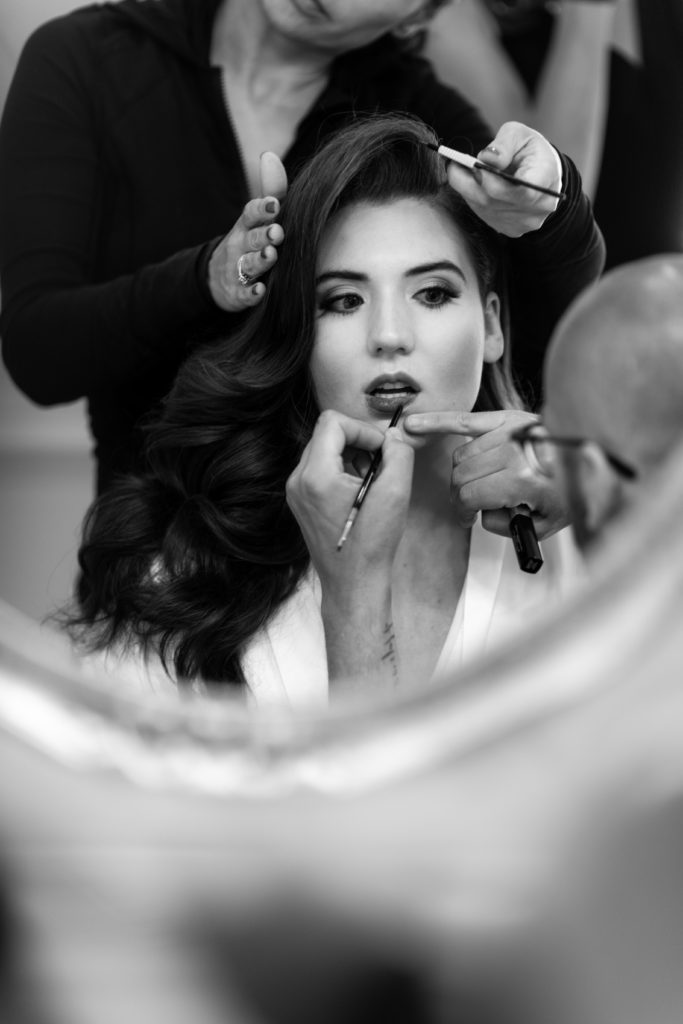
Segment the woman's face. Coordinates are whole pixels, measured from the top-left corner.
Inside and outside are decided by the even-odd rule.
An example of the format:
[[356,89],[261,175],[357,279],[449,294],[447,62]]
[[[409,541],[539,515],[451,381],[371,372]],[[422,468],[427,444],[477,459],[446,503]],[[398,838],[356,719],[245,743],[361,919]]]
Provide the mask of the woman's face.
[[340,53],[363,46],[373,41],[422,10],[424,6],[424,0],[259,0],[268,26],[294,42],[313,45],[316,49]]
[[332,408],[360,420],[387,421],[399,403],[411,412],[471,410],[477,398],[484,363],[499,359],[503,350],[498,297],[492,292],[482,301],[476,275],[462,233],[446,213],[423,200],[403,199],[380,205],[356,204],[343,209],[332,219],[322,240],[316,268],[316,330],[310,368],[318,408]]

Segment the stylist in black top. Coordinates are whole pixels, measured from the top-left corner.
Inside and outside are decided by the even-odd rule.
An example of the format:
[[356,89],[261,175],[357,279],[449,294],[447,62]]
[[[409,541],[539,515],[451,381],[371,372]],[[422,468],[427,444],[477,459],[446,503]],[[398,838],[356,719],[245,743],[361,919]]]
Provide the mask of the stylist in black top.
[[[277,223],[277,197],[286,186],[276,160],[265,164],[263,185],[259,177],[259,154],[268,149],[281,156],[290,178],[323,138],[357,113],[396,110],[412,112],[433,126],[446,145],[476,153],[492,141],[493,132],[462,97],[436,80],[429,64],[416,53],[415,36],[443,0],[126,0],[83,8],[43,25],[26,44],[10,89],[0,129],[0,279],[3,303],[1,326],[4,360],[15,382],[34,401],[46,405],[87,397],[101,491],[115,474],[133,466],[141,444],[139,421],[166,394],[182,358],[197,340],[230,333],[244,309],[257,304],[264,289],[252,281],[273,263],[282,232]],[[501,130],[487,159],[510,165],[523,177],[562,186],[568,197],[555,210],[547,199],[485,174],[479,182],[462,169],[457,185],[482,218],[511,239],[514,364],[524,386],[536,387],[550,330],[572,298],[601,271],[604,255],[602,240],[573,164],[528,128],[508,124]],[[252,280],[240,285],[236,262],[245,253],[242,268]]]

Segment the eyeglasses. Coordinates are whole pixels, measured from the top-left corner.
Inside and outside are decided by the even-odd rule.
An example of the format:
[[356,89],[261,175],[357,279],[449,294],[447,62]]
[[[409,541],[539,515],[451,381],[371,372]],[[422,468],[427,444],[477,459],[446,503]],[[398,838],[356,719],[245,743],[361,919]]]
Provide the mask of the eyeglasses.
[[595,443],[601,448],[607,461],[617,473],[625,479],[632,480],[637,479],[638,471],[621,459],[605,449],[599,442],[592,442],[589,438],[561,437],[549,435],[541,423],[530,423],[511,434],[511,439],[521,445],[528,457],[537,464],[543,474],[550,477],[555,475],[556,457],[556,447],[579,448],[588,443]]

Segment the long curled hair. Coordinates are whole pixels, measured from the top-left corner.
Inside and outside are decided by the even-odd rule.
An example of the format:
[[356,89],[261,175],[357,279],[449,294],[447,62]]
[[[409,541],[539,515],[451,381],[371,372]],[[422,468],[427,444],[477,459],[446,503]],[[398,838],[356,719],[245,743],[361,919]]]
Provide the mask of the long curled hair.
[[[69,630],[87,649],[127,648],[161,657],[167,670],[181,682],[198,678],[211,683],[244,684],[241,655],[250,640],[293,592],[309,564],[309,555],[297,523],[285,502],[285,484],[311,434],[318,414],[308,371],[315,332],[315,277],[317,252],[329,221],[336,212],[354,202],[384,203],[407,197],[421,198],[455,220],[468,246],[482,295],[501,288],[497,237],[472,212],[446,181],[443,161],[430,147],[438,141],[423,123],[407,116],[385,115],[358,120],[330,139],[298,175],[282,205],[281,219],[286,237],[269,279],[266,296],[235,336],[199,347],[182,366],[160,413],[146,428],[144,472],[126,477],[95,501],[86,516],[80,550],[76,608],[66,617]],[[505,365],[484,364],[477,408],[500,408],[518,405]]]

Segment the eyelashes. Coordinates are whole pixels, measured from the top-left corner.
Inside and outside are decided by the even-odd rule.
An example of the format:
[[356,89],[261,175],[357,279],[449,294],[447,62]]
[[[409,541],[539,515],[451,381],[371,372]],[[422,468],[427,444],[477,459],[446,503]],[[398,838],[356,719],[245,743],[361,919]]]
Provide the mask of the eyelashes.
[[449,285],[443,285],[430,285],[420,290],[417,294],[421,297],[420,301],[425,305],[431,308],[441,308],[458,298],[459,294],[456,290]]
[[363,304],[363,300],[361,296],[354,292],[345,292],[343,293],[333,293],[321,296],[318,300],[318,309],[320,313],[334,313],[342,315],[347,315]]
[[[317,308],[320,315],[328,313],[340,315],[349,315],[364,304],[366,300],[362,295],[354,291],[324,293],[318,298]],[[425,286],[417,290],[411,297],[425,308],[436,310],[443,308],[459,298],[460,292],[450,284],[439,283]]]

